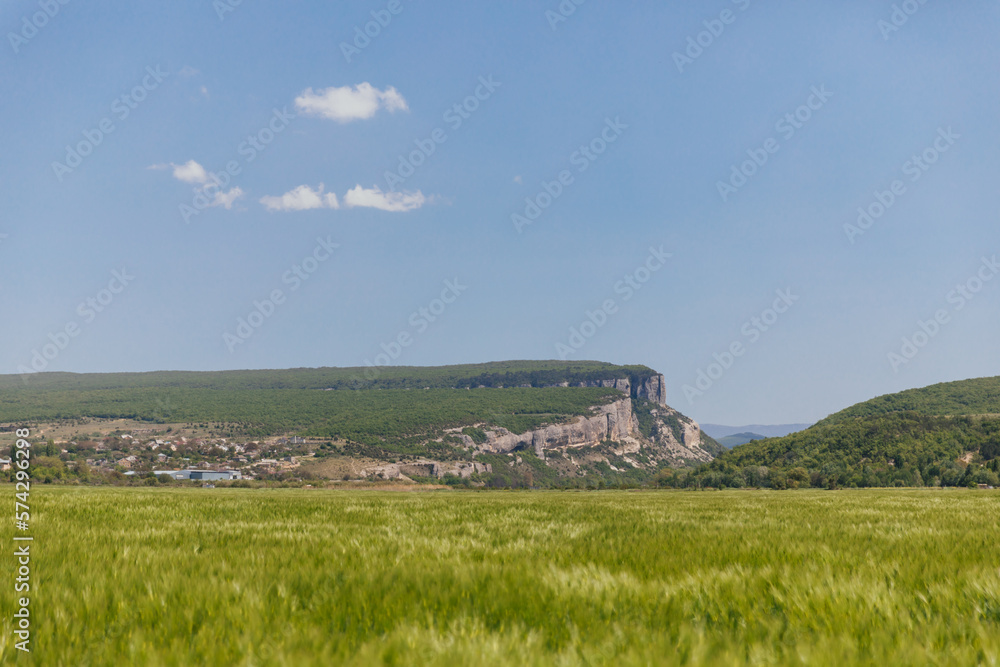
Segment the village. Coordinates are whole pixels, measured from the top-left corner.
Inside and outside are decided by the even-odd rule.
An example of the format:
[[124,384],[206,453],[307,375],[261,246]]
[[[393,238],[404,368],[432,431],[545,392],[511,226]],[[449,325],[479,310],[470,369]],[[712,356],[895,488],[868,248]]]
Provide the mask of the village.
[[[202,482],[249,480],[282,481],[298,479],[296,472],[302,461],[313,457],[313,450],[321,445],[296,436],[249,440],[242,440],[199,432],[198,426],[186,425],[128,428],[127,424],[118,423],[104,424],[95,419],[86,424],[101,430],[88,433],[67,433],[66,425],[58,423],[40,425],[38,434],[46,440],[34,450],[33,477],[37,482],[70,482],[76,479],[82,481],[144,479]],[[10,456],[2,456],[0,460],[0,472],[12,470]],[[7,442],[0,442],[5,455]]]

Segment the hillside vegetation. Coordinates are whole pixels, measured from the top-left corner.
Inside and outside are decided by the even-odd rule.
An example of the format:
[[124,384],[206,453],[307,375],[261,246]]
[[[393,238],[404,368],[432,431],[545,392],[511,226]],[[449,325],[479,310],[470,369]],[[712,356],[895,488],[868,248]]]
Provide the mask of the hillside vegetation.
[[324,438],[335,438],[384,447],[387,451],[402,452],[413,448],[406,445],[440,437],[445,429],[481,423],[504,427],[519,434],[545,423],[559,423],[577,415],[589,414],[589,408],[622,395],[613,389],[593,388],[566,388],[479,390],[432,389],[428,390],[335,391],[299,390],[225,390],[174,388],[168,390],[144,388],[135,390],[117,389],[26,393],[0,399],[0,413],[7,422],[43,422],[81,418],[114,419],[125,418],[159,423],[220,422],[222,432],[231,437],[262,437],[287,433]]
[[1000,485],[1000,378],[984,378],[936,385],[869,400],[835,414],[804,431],[782,437],[754,441],[732,449],[690,475],[679,473],[663,480],[664,484],[686,486],[767,486],[775,488],[807,486],[832,487],[915,486],[934,485],[951,486]]
[[[163,372],[128,374],[47,374],[0,377],[0,428],[29,424],[47,435],[46,456],[57,455],[43,471],[51,480],[115,480],[114,473],[153,476],[152,470],[198,462],[202,465],[238,467],[258,480],[286,482],[310,474],[335,480],[455,477],[451,482],[497,486],[634,485],[646,482],[664,466],[708,460],[719,447],[682,414],[645,398],[649,386],[662,387],[659,374],[645,366],[618,366],[600,362],[514,361],[449,367],[335,368],[216,372]],[[607,405],[626,398],[622,391],[631,395],[634,422],[622,421],[621,406]],[[531,433],[549,425],[545,441],[551,451],[544,454]],[[261,462],[282,459],[301,470],[288,470]],[[399,468],[420,461],[447,465],[443,467]],[[616,431],[609,424],[626,424]]]
[[644,378],[656,374],[652,369],[641,365],[622,366],[596,361],[509,361],[433,367],[393,367],[305,368],[274,370],[251,370],[204,372],[186,371],[163,371],[143,373],[103,373],[97,374],[43,373],[28,375],[0,375],[0,396],[9,390],[24,391],[41,391],[158,388],[188,388],[222,390],[275,389],[348,389],[352,390],[424,388],[513,387],[525,385],[543,387],[566,382],[571,384],[611,379]]
[[597,362],[552,362],[506,362],[461,366],[418,368],[381,368],[374,382],[357,382],[364,369],[338,368],[216,372],[163,372],[132,374],[38,374],[24,380],[19,376],[0,376],[0,422],[17,423],[88,419],[130,419],[155,423],[204,422],[221,423],[221,431],[232,437],[260,437],[288,434],[345,440],[398,453],[419,453],[418,443],[441,438],[445,429],[483,424],[519,433],[590,413],[590,408],[622,396],[611,388],[555,387],[551,385],[654,375],[648,367],[625,367]]
[[860,418],[877,416],[900,412],[913,412],[924,415],[937,416],[1000,415],[1000,377],[989,377],[937,384],[882,396],[857,404],[824,419],[819,424],[836,424]]

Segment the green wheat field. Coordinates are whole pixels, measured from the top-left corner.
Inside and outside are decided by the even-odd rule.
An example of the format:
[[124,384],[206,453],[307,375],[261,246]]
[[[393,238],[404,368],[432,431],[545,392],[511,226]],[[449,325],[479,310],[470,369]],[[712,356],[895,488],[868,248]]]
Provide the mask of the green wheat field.
[[[431,492],[33,487],[32,492],[32,654],[15,651],[11,620],[15,608],[13,547],[7,547],[0,642],[0,663],[50,665],[796,665],[996,665],[1000,654],[1000,494],[970,490],[653,492]],[[3,542],[12,546],[12,520],[0,532]],[[14,488],[0,487],[13,505]]]

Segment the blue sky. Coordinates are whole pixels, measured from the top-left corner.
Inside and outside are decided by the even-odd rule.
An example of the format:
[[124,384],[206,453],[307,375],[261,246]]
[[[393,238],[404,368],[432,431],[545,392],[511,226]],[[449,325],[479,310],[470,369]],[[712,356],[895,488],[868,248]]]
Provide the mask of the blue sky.
[[[0,298],[5,312],[0,372],[198,370],[379,364],[430,365],[509,359],[570,358],[646,364],[666,374],[669,404],[701,421],[732,424],[810,421],[877,394],[943,381],[1000,374],[997,340],[999,284],[992,258],[1000,252],[999,3],[838,2],[562,3],[555,0],[486,4],[413,0],[344,3],[181,0],[170,3],[52,2],[16,0],[0,8],[3,152],[0,158]],[[374,18],[368,43],[344,50]],[[882,215],[857,227],[859,207]],[[399,182],[400,157],[415,169]],[[210,181],[235,164],[222,188]]]

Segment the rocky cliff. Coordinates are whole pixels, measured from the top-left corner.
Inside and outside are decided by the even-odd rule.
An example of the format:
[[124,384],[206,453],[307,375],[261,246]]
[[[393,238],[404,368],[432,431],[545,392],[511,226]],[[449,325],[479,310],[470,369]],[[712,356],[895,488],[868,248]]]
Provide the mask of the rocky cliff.
[[[588,387],[612,387],[633,398],[641,398],[662,405],[666,405],[666,390],[665,379],[662,374],[656,374],[643,378],[637,378],[634,386],[629,378],[580,382],[573,386]],[[562,383],[558,386],[570,386],[569,383]]]
[[[470,427],[446,429],[446,437],[435,441],[443,445],[447,438],[474,460],[493,461],[493,466],[516,469],[529,465],[528,452],[534,455],[534,464],[549,468],[560,477],[584,478],[609,472],[619,473],[653,474],[664,465],[681,466],[710,461],[714,456],[716,443],[704,435],[697,423],[666,404],[666,383],[662,373],[634,375],[628,378],[594,379],[548,386],[563,386],[612,388],[621,393],[621,397],[591,408],[591,414],[577,417],[565,423],[552,424],[522,433],[514,433],[505,428],[489,424],[478,424],[472,427],[476,437],[466,433]],[[370,470],[367,474],[397,477],[412,475],[441,477],[448,474],[464,477],[481,473],[482,464],[440,462],[424,459],[409,465],[384,465]]]
[[[619,442],[631,437],[635,431],[631,398],[624,398],[617,401],[593,408],[596,414],[590,417],[581,417],[570,423],[546,426],[540,429],[516,434],[502,428],[486,431],[486,442],[478,446],[481,451],[493,453],[505,453],[530,448],[541,458],[545,458],[545,450],[557,448],[599,444],[606,441]],[[461,435],[467,446],[477,447],[468,435]]]
[[666,405],[666,388],[665,379],[662,374],[656,374],[645,379],[636,388],[634,397],[642,398],[661,405]]
[[[623,393],[624,398],[593,408],[593,416],[579,417],[569,423],[551,425],[519,434],[500,428],[484,430],[486,441],[477,445],[470,436],[456,432],[467,447],[480,452],[506,454],[529,449],[542,459],[547,459],[550,452],[565,453],[572,449],[609,447],[621,456],[628,453],[639,454],[653,466],[663,461],[673,465],[708,461],[714,457],[709,448],[703,447],[708,442],[697,423],[665,404],[665,378],[659,373],[633,384],[626,378],[581,383],[577,386],[612,387]],[[634,460],[628,461],[637,468],[642,465]]]

